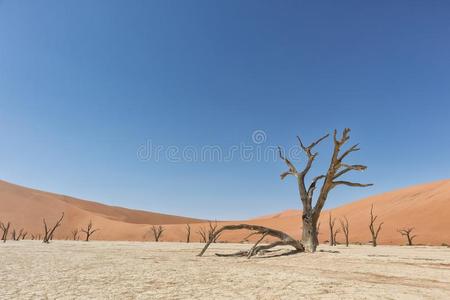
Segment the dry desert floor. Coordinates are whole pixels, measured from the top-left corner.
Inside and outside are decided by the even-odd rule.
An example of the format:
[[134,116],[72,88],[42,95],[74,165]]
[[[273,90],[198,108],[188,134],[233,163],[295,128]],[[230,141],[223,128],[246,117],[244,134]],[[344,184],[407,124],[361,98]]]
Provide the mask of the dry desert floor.
[[[347,248],[343,246],[331,247],[320,245],[318,253],[287,256],[246,258],[216,257],[214,252],[227,253],[243,249],[248,249],[249,245],[237,244],[213,244],[203,257],[196,256],[203,244],[169,243],[55,241],[47,245],[37,241],[10,241],[0,245],[0,298],[5,299],[381,299],[450,299],[450,247],[429,247],[383,246],[375,247],[354,245]],[[273,254],[283,253],[283,249]]]

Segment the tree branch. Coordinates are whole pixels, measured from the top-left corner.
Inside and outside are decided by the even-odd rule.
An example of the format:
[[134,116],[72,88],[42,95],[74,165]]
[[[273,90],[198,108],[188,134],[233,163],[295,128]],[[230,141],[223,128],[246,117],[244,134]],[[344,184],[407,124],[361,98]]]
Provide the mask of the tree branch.
[[356,144],[354,145],[344,152],[338,159],[339,162],[341,162],[346,156],[352,152],[355,152],[360,150],[360,148],[358,148],[359,144]]
[[289,169],[289,171],[282,173],[280,176],[282,180],[287,176],[290,175],[297,176],[298,174],[297,170],[294,165],[290,162],[290,160],[283,156],[282,152],[280,147],[278,147],[279,153],[280,158],[286,163]]
[[364,187],[373,186],[373,184],[367,184],[357,183],[346,181],[333,181],[333,187],[337,186],[338,185],[345,185],[355,187]]
[[341,162],[340,167],[344,167],[344,169],[337,173],[333,178],[334,179],[336,179],[341,176],[347,173],[348,172],[353,170],[358,171],[363,171],[367,169],[367,166],[363,165],[352,165],[342,164]]

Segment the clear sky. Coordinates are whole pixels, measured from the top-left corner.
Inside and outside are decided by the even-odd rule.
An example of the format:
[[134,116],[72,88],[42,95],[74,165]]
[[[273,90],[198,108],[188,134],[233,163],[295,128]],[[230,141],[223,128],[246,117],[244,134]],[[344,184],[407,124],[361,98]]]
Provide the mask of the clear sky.
[[[287,168],[280,160],[250,159],[240,156],[227,160],[198,160],[143,157],[149,144],[167,149],[190,149],[194,152],[211,145],[227,151],[235,146],[252,146],[262,150],[277,145],[295,147],[297,133],[308,143],[335,128],[352,127],[352,141],[361,143],[361,151],[352,156],[350,162],[368,164],[368,171],[349,178],[374,183],[374,187],[364,189],[340,187],[332,191],[327,206],[333,207],[370,195],[409,185],[448,178],[450,168],[450,2],[446,1],[151,1],[24,1],[2,0],[0,7],[0,178],[14,183],[115,205],[204,218],[235,219],[257,216],[290,208],[300,208],[295,180],[291,177],[282,182],[278,175]],[[329,140],[321,146],[314,175],[327,168],[331,144]],[[254,144],[252,134],[256,129],[264,132],[262,143]]]

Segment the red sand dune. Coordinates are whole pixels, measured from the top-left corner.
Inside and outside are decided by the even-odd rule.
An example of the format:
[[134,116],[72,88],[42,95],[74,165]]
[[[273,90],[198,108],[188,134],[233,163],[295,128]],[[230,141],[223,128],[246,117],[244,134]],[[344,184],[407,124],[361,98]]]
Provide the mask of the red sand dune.
[[[28,232],[37,234],[42,231],[42,216],[52,222],[64,211],[66,216],[62,225],[55,236],[62,239],[70,235],[70,230],[84,226],[91,218],[100,231],[94,234],[93,239],[112,240],[152,240],[149,232],[150,224],[164,224],[165,230],[162,241],[183,241],[185,237],[185,223],[191,223],[191,241],[199,241],[200,237],[197,232],[202,227],[209,226],[204,221],[188,218],[114,207],[92,202],[26,188],[0,181],[0,221],[12,221],[14,227],[18,229],[23,228]],[[396,230],[403,227],[415,227],[417,236],[415,242],[421,244],[439,245],[443,243],[450,244],[450,179],[436,182],[410,187],[374,196],[342,206],[332,210],[333,216],[339,218],[345,216],[350,220],[350,242],[366,243],[371,239],[368,226],[370,206],[374,203],[374,211],[384,223],[379,239],[380,244],[404,244],[404,239]],[[299,239],[301,224],[301,212],[297,210],[288,210],[283,212],[245,221],[219,222],[219,225],[233,223],[246,223],[257,224],[283,230]],[[320,221],[321,225],[319,239],[323,242],[328,239],[328,211],[323,211]],[[239,242],[246,236],[246,232],[225,233],[221,238],[222,241]],[[338,235],[338,242],[343,240],[342,235]],[[340,226],[337,220],[335,226]]]
[[49,224],[53,224],[64,211],[65,216],[61,227],[56,231],[55,238],[65,238],[71,235],[71,231],[76,228],[86,227],[87,223],[91,220],[96,228],[101,229],[91,237],[95,239],[108,240],[141,240],[148,239],[149,224],[180,224],[201,222],[203,220],[129,209],[106,205],[94,202],[81,200],[66,196],[45,192],[8,183],[0,180],[0,222],[11,221],[13,227],[18,230],[23,229],[30,234],[40,234],[43,230],[43,220],[44,216]]

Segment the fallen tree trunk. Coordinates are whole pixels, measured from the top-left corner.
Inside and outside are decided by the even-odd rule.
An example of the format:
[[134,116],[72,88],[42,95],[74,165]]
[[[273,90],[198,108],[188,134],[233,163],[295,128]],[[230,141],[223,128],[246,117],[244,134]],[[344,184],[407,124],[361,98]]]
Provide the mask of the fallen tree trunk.
[[[227,225],[222,227],[209,237],[208,241],[198,256],[202,256],[214,240],[218,236],[225,231],[230,231],[246,229],[246,230],[255,231],[250,235],[262,235],[262,237],[254,244],[250,250],[246,251],[240,251],[236,253],[230,254],[215,254],[221,256],[246,256],[249,258],[257,254],[262,251],[265,251],[274,247],[279,246],[291,246],[295,249],[292,253],[302,252],[306,251],[303,245],[300,241],[296,240],[287,234],[281,231],[257,225],[241,224],[238,225]],[[259,244],[265,236],[271,236],[279,239],[280,240],[267,245],[259,245]]]

